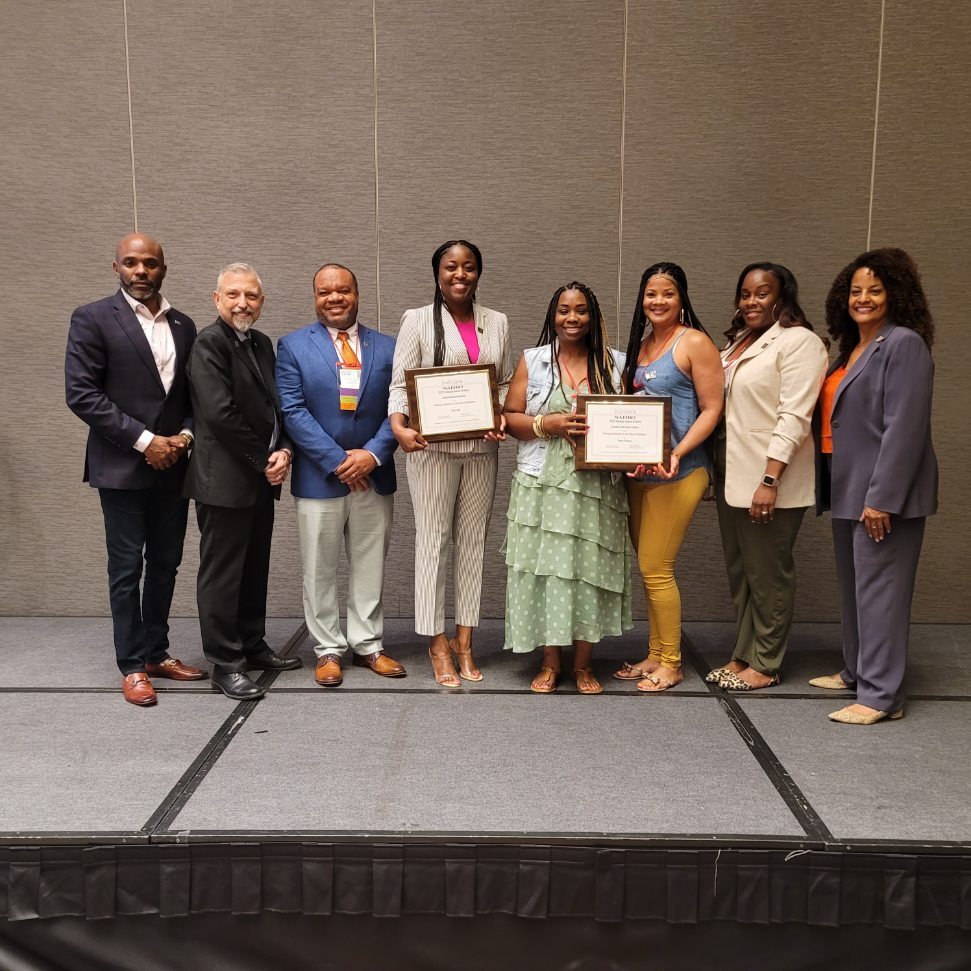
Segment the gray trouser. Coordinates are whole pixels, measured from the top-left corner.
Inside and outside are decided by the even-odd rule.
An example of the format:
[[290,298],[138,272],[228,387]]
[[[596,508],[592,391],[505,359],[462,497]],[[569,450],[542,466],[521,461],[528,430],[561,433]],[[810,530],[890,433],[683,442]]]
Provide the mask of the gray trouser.
[[911,608],[916,571],[924,533],[926,518],[902,518],[891,515],[891,530],[879,544],[868,537],[862,522],[833,518],[832,524],[841,607],[845,667],[840,676],[849,685],[856,685],[858,703],[876,710],[894,712],[903,706],[902,684],[905,672]]

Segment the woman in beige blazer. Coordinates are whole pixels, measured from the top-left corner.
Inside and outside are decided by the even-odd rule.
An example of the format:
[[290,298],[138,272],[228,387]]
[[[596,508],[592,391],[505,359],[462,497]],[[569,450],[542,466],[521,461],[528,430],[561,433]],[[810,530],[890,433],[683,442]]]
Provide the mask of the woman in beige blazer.
[[763,262],[747,265],[739,276],[735,297],[736,311],[722,356],[726,390],[724,420],[717,436],[715,470],[718,515],[731,593],[737,614],[736,638],[730,663],[709,673],[705,680],[731,690],[753,690],[777,684],[792,622],[795,588],[793,549],[806,508],[815,502],[815,477],[811,419],[827,365],[826,347],[811,327],[799,305],[797,283],[791,271],[781,265]]
[[[445,687],[459,687],[462,680],[482,681],[472,655],[472,632],[479,622],[483,553],[496,485],[498,442],[504,439],[504,418],[500,433],[489,433],[481,440],[429,443],[410,425],[404,370],[422,367],[495,363],[497,372],[500,409],[504,403],[513,371],[507,316],[476,304],[475,295],[483,264],[479,248],[465,240],[451,240],[438,247],[431,260],[437,287],[432,305],[404,311],[394,354],[389,410],[392,429],[406,456],[406,467],[416,526],[415,561],[415,624],[417,633],[431,638],[429,653],[436,682]],[[445,591],[448,542],[453,544],[456,635],[450,639],[445,634]]]

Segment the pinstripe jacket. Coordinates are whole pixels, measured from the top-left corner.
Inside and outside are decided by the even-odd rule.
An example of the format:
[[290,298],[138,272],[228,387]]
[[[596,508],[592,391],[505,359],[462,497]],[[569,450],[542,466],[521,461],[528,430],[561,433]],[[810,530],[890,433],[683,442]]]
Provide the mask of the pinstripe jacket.
[[[429,305],[408,310],[403,314],[395,348],[388,410],[389,414],[409,414],[404,371],[408,369],[434,366],[434,332],[433,305]],[[509,339],[508,321],[504,314],[475,303],[474,316],[480,352],[478,364],[496,364],[500,410],[504,403],[513,372],[513,359]],[[464,342],[447,308],[442,307],[445,348],[444,366],[465,365],[471,364]],[[428,449],[452,453],[463,454],[496,451],[499,443],[481,440],[429,443]]]

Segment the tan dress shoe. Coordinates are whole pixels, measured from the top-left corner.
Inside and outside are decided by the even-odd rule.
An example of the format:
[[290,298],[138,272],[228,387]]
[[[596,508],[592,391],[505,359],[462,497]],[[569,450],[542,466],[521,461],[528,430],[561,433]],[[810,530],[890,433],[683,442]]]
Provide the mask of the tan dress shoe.
[[891,712],[869,709],[865,713],[852,710],[849,706],[843,709],[829,714],[829,719],[843,724],[860,725],[872,725],[883,720],[897,720],[904,717],[904,709],[899,709],[895,712]]
[[155,705],[157,701],[156,694],[152,685],[145,672],[135,672],[124,677],[122,681],[123,694],[126,701],[137,706],[145,707]]
[[180,659],[168,658],[160,664],[146,663],[146,673],[151,676],[181,681],[188,681],[201,680],[207,676],[207,671],[184,664]]
[[331,655],[325,655],[318,660],[315,669],[315,680],[317,684],[327,687],[332,687],[340,685],[343,679],[341,666],[339,660]]
[[830,676],[822,676],[811,679],[807,683],[815,687],[831,690],[848,690],[850,686],[845,683],[838,674]]
[[353,655],[353,665],[366,667],[384,677],[400,677],[406,674],[405,668],[399,663],[382,652],[377,652],[367,655]]

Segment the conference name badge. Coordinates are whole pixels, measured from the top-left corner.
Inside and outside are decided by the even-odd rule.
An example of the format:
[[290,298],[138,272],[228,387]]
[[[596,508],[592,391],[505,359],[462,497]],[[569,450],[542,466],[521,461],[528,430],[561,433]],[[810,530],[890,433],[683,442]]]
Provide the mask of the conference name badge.
[[339,363],[338,368],[340,410],[356,411],[361,385],[361,367],[349,367]]

